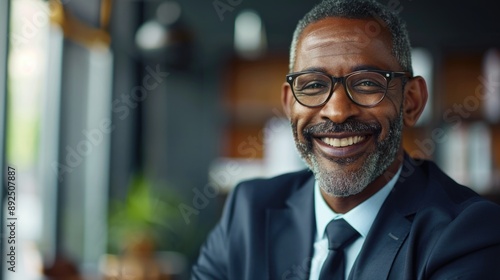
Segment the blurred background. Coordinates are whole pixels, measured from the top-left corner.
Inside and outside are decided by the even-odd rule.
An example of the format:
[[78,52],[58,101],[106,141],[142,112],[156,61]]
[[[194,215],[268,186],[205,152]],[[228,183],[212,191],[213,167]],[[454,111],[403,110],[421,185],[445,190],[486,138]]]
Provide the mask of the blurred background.
[[[227,193],[238,181],[255,176],[266,177],[304,167],[296,153],[288,124],[281,109],[280,89],[288,69],[289,46],[296,23],[317,1],[271,0],[2,0],[0,4],[0,137],[2,190],[2,235],[15,239],[15,273],[9,271],[11,247],[2,239],[2,279],[188,279],[189,271],[208,232],[218,220]],[[498,2],[486,1],[382,0],[383,4],[396,11],[406,20],[414,49],[412,53],[415,73],[426,78],[432,96],[419,125],[405,133],[404,144],[410,155],[434,159],[451,177],[499,203],[500,185],[500,27]],[[8,229],[9,218],[15,218],[15,230]],[[15,204],[8,205],[8,196],[15,197]],[[14,178],[8,176],[7,170],[16,172]]]

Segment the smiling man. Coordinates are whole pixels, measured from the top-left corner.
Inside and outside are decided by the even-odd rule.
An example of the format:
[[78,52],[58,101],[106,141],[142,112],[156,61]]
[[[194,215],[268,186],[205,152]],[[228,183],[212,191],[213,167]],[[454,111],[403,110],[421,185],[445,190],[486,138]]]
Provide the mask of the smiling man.
[[397,15],[376,2],[353,0],[326,0],[314,7],[299,23],[294,34],[290,56],[290,70],[282,89],[283,107],[290,121],[297,148],[310,169],[269,179],[257,179],[239,184],[229,197],[221,220],[209,236],[193,269],[193,279],[415,279],[500,279],[500,207],[485,200],[469,189],[457,184],[430,161],[411,159],[403,150],[401,140],[402,131],[416,123],[428,100],[425,79],[412,74],[409,39],[404,24]]
[[[330,17],[308,24],[297,37],[297,47],[292,49],[292,57],[291,74],[287,75],[287,82],[284,86],[283,97],[284,108],[291,121],[294,135],[299,152],[315,175],[325,199],[333,210],[344,213],[375,193],[387,183],[389,176],[379,176],[386,172],[394,175],[400,167],[403,156],[401,137],[403,123],[410,126],[415,123],[423,109],[427,98],[425,82],[421,77],[410,78],[411,72],[409,48],[403,51],[402,64],[393,54],[393,47],[390,31],[381,28],[375,20]],[[376,28],[378,34],[368,38],[364,32],[371,27]]]

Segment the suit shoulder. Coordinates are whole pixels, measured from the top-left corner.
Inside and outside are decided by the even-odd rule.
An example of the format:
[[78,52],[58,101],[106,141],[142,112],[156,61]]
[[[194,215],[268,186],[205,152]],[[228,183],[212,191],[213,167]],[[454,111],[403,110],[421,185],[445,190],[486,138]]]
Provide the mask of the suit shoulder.
[[[470,272],[484,271],[488,272],[498,267],[497,263],[490,262],[491,256],[498,256],[500,252],[500,222],[500,206],[483,198],[471,189],[457,183],[443,172],[440,168],[430,161],[422,161],[417,165],[412,165],[404,184],[400,184],[400,188],[395,192],[399,195],[390,200],[396,204],[402,205],[400,209],[405,209],[406,218],[411,222],[411,228],[407,237],[405,248],[413,253],[416,274],[414,279],[456,279],[455,276],[463,276]],[[492,279],[488,278],[471,276],[466,279]],[[391,208],[384,214],[390,215]],[[382,216],[381,220],[387,216]]]
[[432,161],[407,158],[406,163],[400,177],[400,182],[393,192],[395,195],[393,200],[402,209],[408,213],[415,211],[418,216],[425,216],[435,221],[438,216],[441,223],[449,223],[453,220],[469,213],[480,213],[486,211],[498,212],[499,206],[485,199],[468,187],[459,184],[447,175]]
[[482,221],[486,223],[486,219],[500,220],[500,205],[494,203],[481,196],[470,188],[459,184],[447,175],[434,163],[430,161],[425,161],[422,167],[426,174],[428,187],[425,194],[426,202],[422,205],[424,209],[433,210],[434,214],[438,211],[445,216],[450,223],[454,220],[459,223],[476,222]]
[[300,171],[284,174],[270,178],[258,178],[245,181],[238,184],[233,191],[234,195],[236,199],[254,200],[257,199],[260,201],[267,201],[274,200],[276,203],[283,202],[293,193],[305,185],[305,183],[313,177],[312,171],[306,169]]
[[226,228],[230,228],[233,223],[234,217],[238,217],[238,220],[244,220],[248,222],[254,219],[261,219],[268,208],[284,208],[289,198],[295,193],[310,185],[305,183],[312,179],[312,172],[305,170],[289,173],[271,178],[261,178],[244,181],[238,184],[230,193],[226,201],[222,217],[223,224],[227,224]]

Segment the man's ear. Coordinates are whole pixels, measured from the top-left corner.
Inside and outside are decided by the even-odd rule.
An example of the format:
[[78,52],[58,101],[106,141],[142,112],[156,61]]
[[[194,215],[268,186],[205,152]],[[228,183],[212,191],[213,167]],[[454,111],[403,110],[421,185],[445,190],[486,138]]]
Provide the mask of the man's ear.
[[414,126],[417,121],[422,113],[424,109],[427,102],[428,96],[427,86],[425,80],[421,76],[417,76],[410,79],[407,83],[405,87],[405,95],[403,107],[403,115],[404,125],[408,127]]
[[285,113],[289,120],[290,120],[291,116],[291,108],[294,102],[294,98],[292,90],[290,86],[286,81],[282,86],[281,99],[282,106]]

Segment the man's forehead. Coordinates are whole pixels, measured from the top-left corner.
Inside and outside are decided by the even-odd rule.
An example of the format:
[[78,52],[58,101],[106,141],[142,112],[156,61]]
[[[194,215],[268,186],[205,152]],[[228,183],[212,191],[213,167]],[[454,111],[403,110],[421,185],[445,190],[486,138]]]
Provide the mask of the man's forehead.
[[354,42],[368,44],[372,39],[385,40],[391,38],[386,29],[374,20],[368,19],[355,19],[331,17],[309,24],[303,31],[300,41],[303,48],[312,49],[319,47],[327,43],[337,43]]
[[305,28],[303,34],[303,39],[314,37],[320,38],[330,36],[346,36],[350,34],[358,34],[363,31],[359,29],[359,22],[357,21],[353,22],[353,24],[347,24],[343,21],[341,21],[341,24],[336,24],[337,20],[331,19],[325,19],[318,22],[312,23]]
[[305,51],[310,51],[319,48],[334,45],[352,44],[353,45],[360,44],[364,44],[368,43],[366,36],[363,36],[362,32],[361,32],[353,27],[346,29],[332,28],[332,26],[323,26],[313,30],[305,34],[304,35],[301,41],[301,48]]
[[376,48],[377,50],[390,53],[392,47],[390,43],[390,33],[385,29],[379,26],[375,26],[377,32],[373,32],[375,21],[367,19],[327,18],[316,22],[312,23],[305,28],[300,38],[297,50],[297,57],[300,61],[300,56],[305,54],[309,57],[318,57],[337,56],[354,54],[358,54],[366,50],[366,48]]

